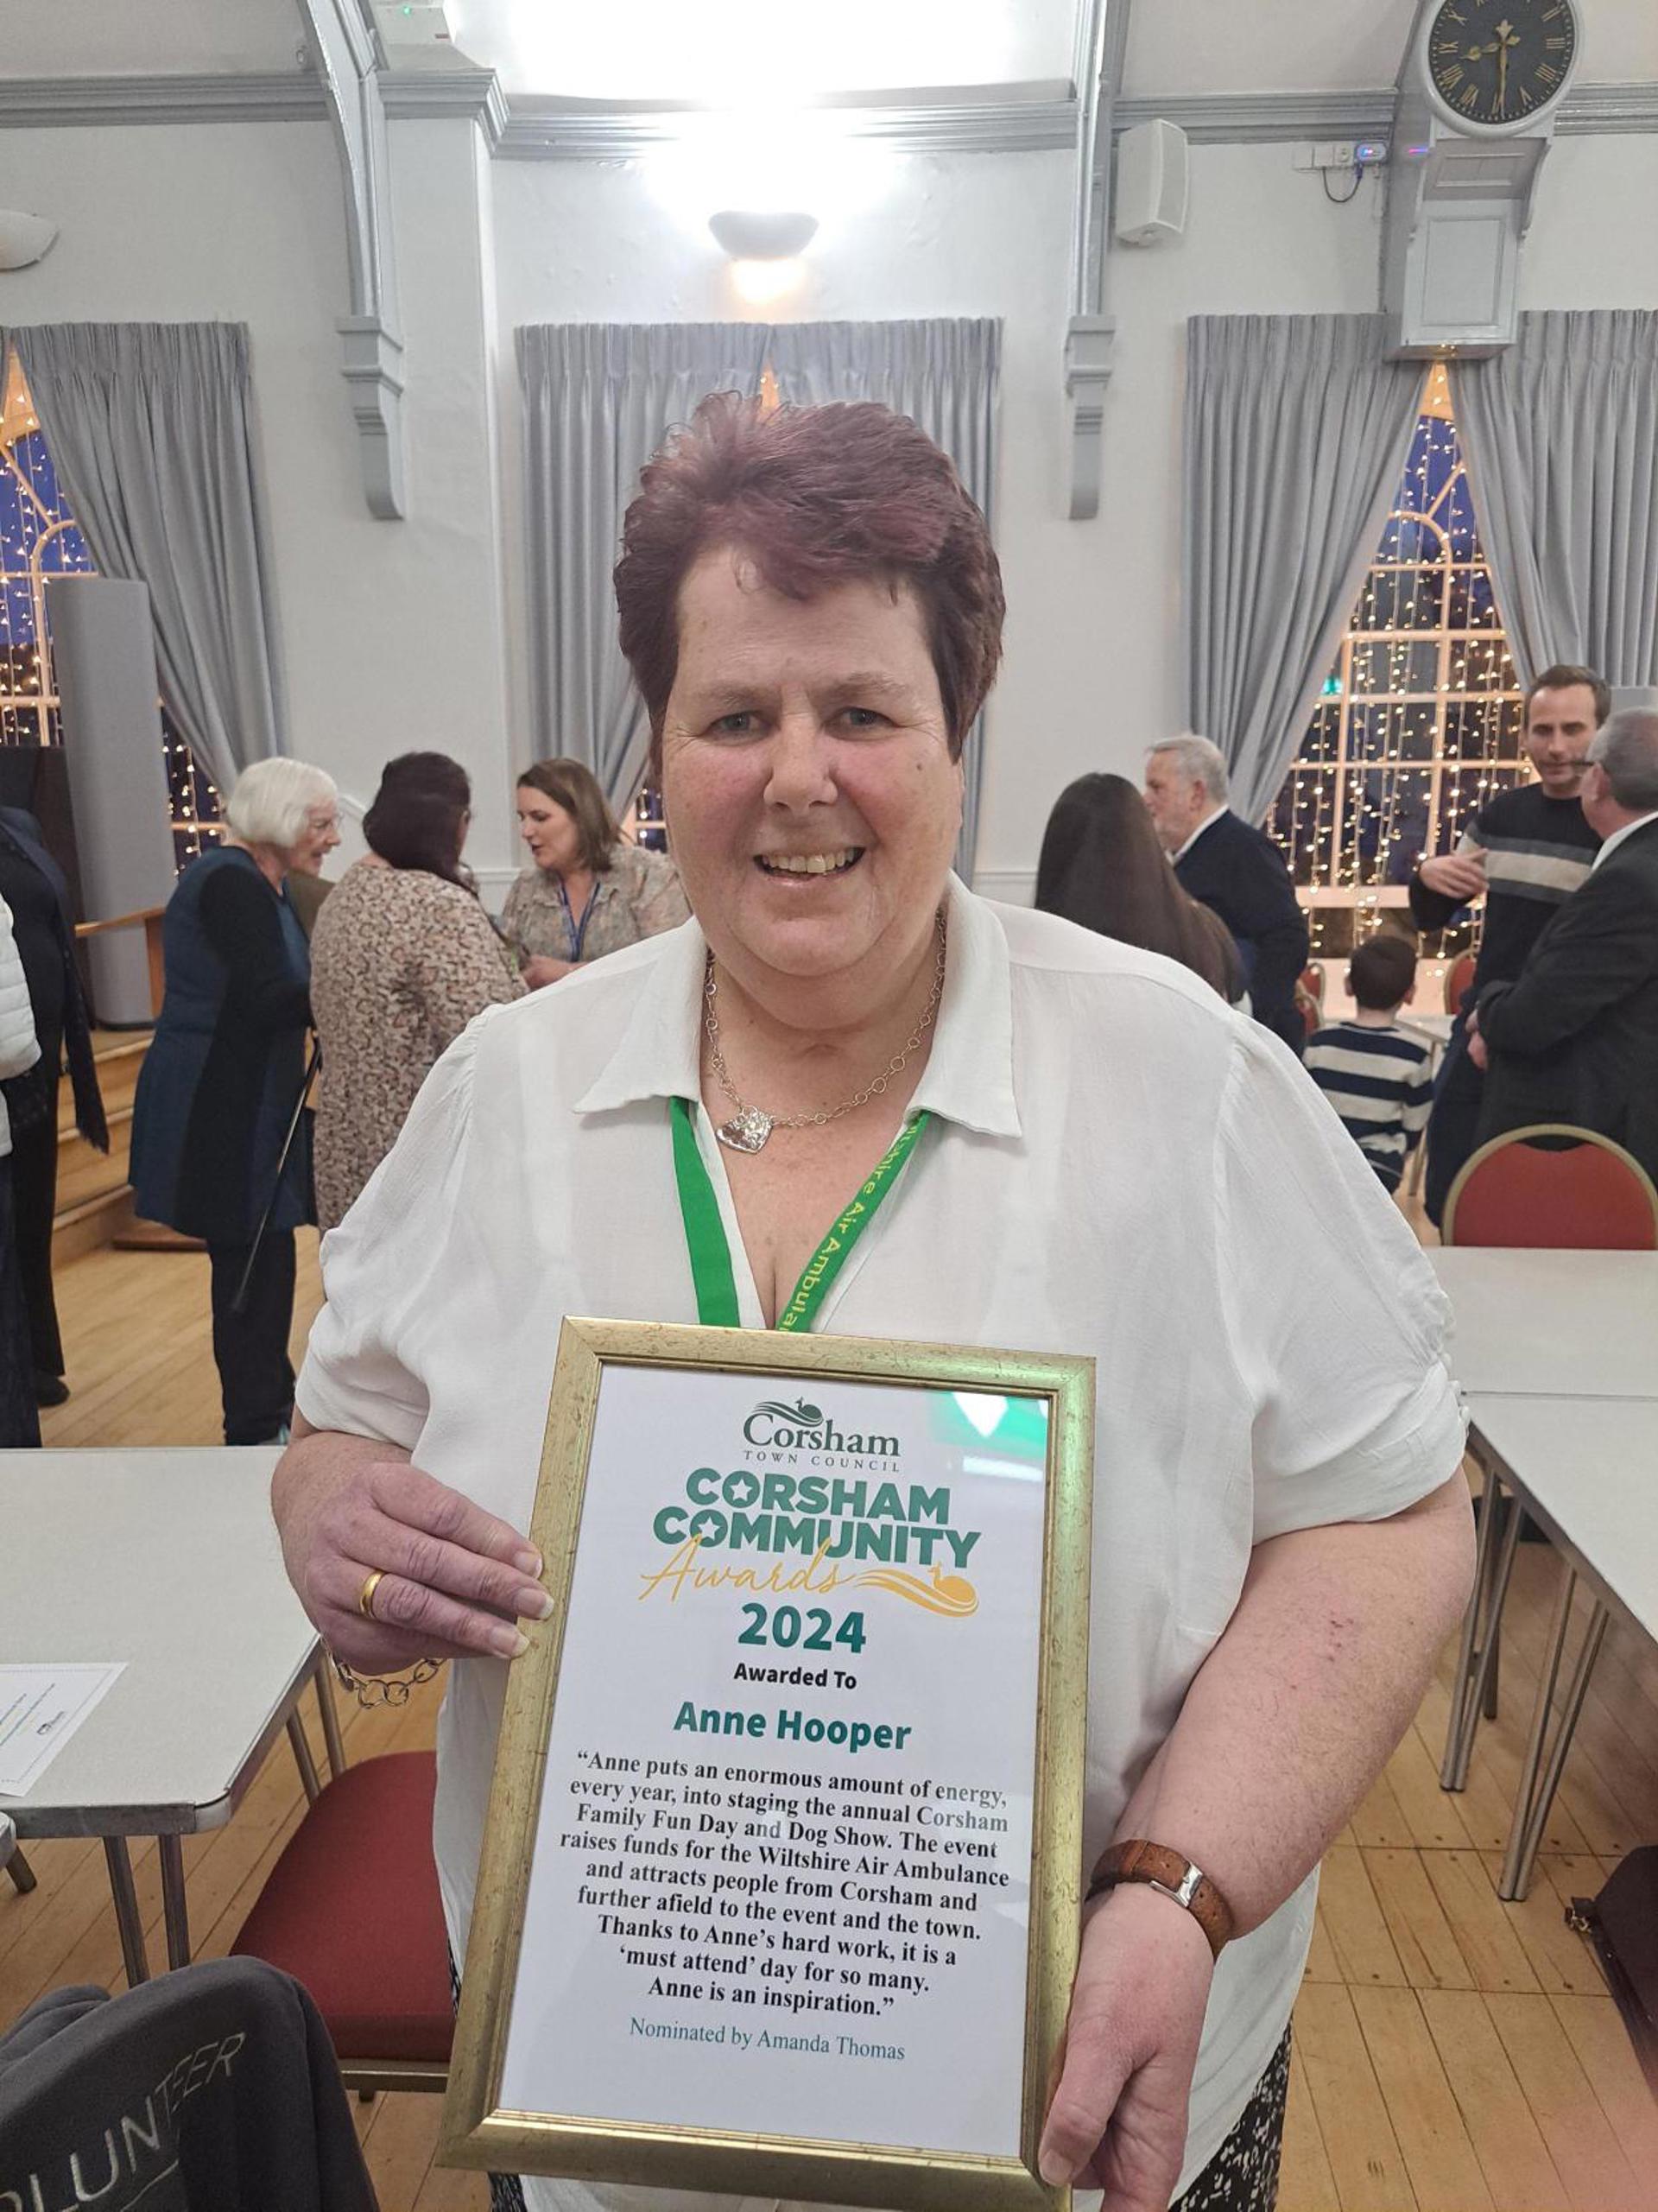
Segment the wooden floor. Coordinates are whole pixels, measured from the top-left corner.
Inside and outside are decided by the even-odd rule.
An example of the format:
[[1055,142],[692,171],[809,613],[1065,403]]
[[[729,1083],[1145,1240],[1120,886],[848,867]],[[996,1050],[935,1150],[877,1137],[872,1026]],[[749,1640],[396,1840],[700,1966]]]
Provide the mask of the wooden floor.
[[[1658,2206],[1658,2114],[1589,1949],[1562,1922],[1563,1899],[1596,1890],[1623,1852],[1658,1835],[1658,1655],[1615,1627],[1608,1638],[1554,1810],[1532,1895],[1522,1906],[1500,1904],[1495,1886],[1558,1567],[1546,1547],[1523,1546],[1505,1624],[1502,1714],[1481,1730],[1466,1791],[1451,1797],[1437,1786],[1452,1651],[1449,1650],[1409,1735],[1326,1860],[1317,1936],[1295,2019],[1295,2053],[1280,2212],[1654,2212]],[[63,1270],[60,1289],[73,1397],[45,1422],[47,1444],[216,1442],[219,1436],[203,1258],[98,1252]],[[0,2024],[45,1990],[70,1981],[119,1982],[118,1947],[98,1843],[67,1841],[34,1848],[40,1888],[22,1898],[0,1881]],[[302,1810],[293,1761],[279,1746],[229,1828],[186,1844],[196,1955],[223,1954]],[[408,2095],[359,2107],[359,2126],[384,2212],[484,2212],[482,2182],[431,2166],[440,2101]],[[429,1692],[399,1716],[342,1708],[351,1757],[430,1742],[437,1699]],[[134,1855],[153,1956],[161,1955],[159,1878],[154,1847]],[[319,1302],[313,1239],[302,1239],[296,1346]]]

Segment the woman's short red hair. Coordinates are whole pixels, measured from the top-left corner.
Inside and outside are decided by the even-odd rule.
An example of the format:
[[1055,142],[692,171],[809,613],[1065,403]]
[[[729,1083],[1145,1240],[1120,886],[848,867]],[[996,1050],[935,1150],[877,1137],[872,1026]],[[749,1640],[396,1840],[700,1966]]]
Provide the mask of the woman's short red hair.
[[646,466],[624,523],[623,555],[614,572],[622,647],[646,704],[656,742],[678,667],[680,586],[702,553],[728,544],[749,558],[771,588],[802,602],[838,584],[864,578],[914,588],[924,611],[953,757],[957,756],[991,685],[1000,657],[1004,603],[999,568],[985,521],[946,454],[911,421],[876,402],[766,409],[758,402],[728,392],[708,396]]

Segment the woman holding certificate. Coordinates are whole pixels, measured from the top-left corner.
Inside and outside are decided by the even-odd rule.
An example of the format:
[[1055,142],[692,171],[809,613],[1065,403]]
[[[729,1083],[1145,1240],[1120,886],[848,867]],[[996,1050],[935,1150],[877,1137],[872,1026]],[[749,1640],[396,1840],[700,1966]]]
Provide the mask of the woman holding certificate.
[[[1041,2150],[1044,2180],[1104,2188],[1111,2212],[1267,2207],[1275,2190],[1291,2009],[1312,1931],[1316,1864],[1406,1727],[1467,1590],[1472,1555],[1458,1402],[1441,1356],[1445,1305],[1411,1236],[1288,1052],[1183,968],[1055,918],[978,899],[951,872],[961,816],[961,750],[1000,658],[1002,587],[987,529],[946,460],[914,425],[874,405],[773,411],[712,399],[644,472],[616,575],[623,645],[649,709],[669,833],[693,920],[474,1024],[433,1070],[377,1180],[336,1233],[275,1504],[295,1588],[340,1661],[365,1675],[454,1658],[440,1734],[436,1848],[454,1954],[463,1955],[507,1669],[549,1607],[526,1537],[558,1327],[566,1315],[778,1328],[1092,1355],[1098,1363],[1085,1842],[1091,1886],[1065,2059]],[[586,2212],[623,2201],[604,2186],[527,2180],[530,2204]],[[828,1267],[826,1232],[860,1187],[867,1203]]]

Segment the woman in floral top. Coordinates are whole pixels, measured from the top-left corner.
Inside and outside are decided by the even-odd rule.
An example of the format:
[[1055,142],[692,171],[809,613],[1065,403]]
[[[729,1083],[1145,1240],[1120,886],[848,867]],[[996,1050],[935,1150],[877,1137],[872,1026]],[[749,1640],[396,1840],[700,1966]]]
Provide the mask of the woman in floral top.
[[509,890],[502,916],[503,932],[522,956],[524,981],[533,989],[556,980],[573,967],[682,923],[690,912],[671,859],[625,841],[593,774],[577,760],[551,759],[533,764],[517,783],[516,806],[521,833],[532,858]]
[[470,784],[460,764],[438,753],[414,753],[389,762],[363,828],[371,851],[347,871],[320,908],[311,946],[312,1005],[324,1056],[313,1154],[318,1218],[325,1231],[338,1225],[398,1136],[413,1100],[433,1063],[484,1006],[521,998],[525,992],[509,953],[477,897],[459,858],[470,815]]

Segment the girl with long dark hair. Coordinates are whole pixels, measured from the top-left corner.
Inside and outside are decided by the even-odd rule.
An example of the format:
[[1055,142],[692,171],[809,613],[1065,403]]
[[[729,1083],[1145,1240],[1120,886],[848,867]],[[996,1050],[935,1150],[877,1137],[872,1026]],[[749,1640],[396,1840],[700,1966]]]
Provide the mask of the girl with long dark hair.
[[1244,986],[1242,964],[1230,934],[1218,918],[1182,891],[1136,788],[1120,775],[1091,772],[1064,789],[1049,816],[1039,863],[1035,905],[1102,935],[1171,958],[1196,973],[1231,1003],[1241,997]]

